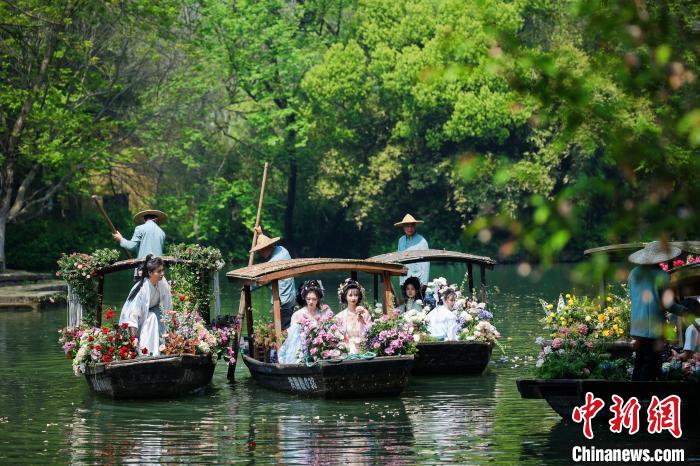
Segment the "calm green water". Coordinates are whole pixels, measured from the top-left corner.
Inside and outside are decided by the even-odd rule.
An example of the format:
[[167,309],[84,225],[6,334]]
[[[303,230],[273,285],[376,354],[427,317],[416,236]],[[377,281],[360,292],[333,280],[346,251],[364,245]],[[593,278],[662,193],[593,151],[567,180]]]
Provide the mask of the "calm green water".
[[[499,288],[489,295],[497,326],[504,336],[508,361],[493,363],[485,376],[465,378],[413,378],[400,398],[336,401],[304,399],[268,391],[255,385],[242,363],[238,366],[235,384],[227,383],[225,364],[217,366],[212,386],[204,396],[162,401],[110,401],[92,395],[83,379],[72,376],[70,361],[64,359],[56,340],[58,328],[66,324],[63,309],[49,309],[39,312],[1,312],[0,318],[0,461],[7,463],[171,463],[242,462],[302,464],[402,464],[454,462],[464,464],[569,464],[572,445],[593,445],[582,437],[580,426],[565,425],[543,400],[521,400],[514,379],[527,376],[533,363],[523,358],[535,354],[534,338],[539,332],[537,298],[555,299],[559,292],[570,290],[568,266],[558,266],[536,280],[519,278],[513,267],[503,266],[489,274],[489,284]],[[611,436],[598,427],[595,442],[647,448],[665,437]],[[117,306],[128,292],[129,276],[127,272],[106,285],[106,301]],[[238,290],[222,280],[224,312],[237,309]],[[463,270],[458,266],[432,269],[432,274],[444,275],[459,283]],[[690,444],[698,445],[699,436],[686,433],[683,439],[664,444],[690,451]],[[267,312],[267,291],[254,293],[256,306]],[[326,287],[333,295],[339,279],[326,276]],[[502,358],[496,348],[493,359]],[[333,298],[327,302],[337,311]]]

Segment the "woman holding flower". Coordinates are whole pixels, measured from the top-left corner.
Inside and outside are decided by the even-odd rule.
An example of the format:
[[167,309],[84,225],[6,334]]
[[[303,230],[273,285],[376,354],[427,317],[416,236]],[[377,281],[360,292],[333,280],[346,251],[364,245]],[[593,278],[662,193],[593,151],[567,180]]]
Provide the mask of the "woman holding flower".
[[338,291],[339,298],[342,304],[347,306],[343,311],[336,315],[335,320],[341,333],[343,334],[345,343],[349,353],[357,353],[361,352],[367,329],[371,326],[372,322],[371,316],[367,309],[359,305],[362,301],[364,294],[364,290],[358,282],[348,277],[341,285]]
[[422,294],[421,292],[422,288],[420,280],[418,277],[408,277],[402,286],[405,303],[397,307],[402,314],[413,309],[418,312],[423,309],[422,298]]
[[160,348],[165,327],[161,320],[161,309],[167,310],[172,309],[171,292],[170,286],[164,277],[164,263],[161,258],[148,255],[142,267],[141,278],[133,287],[122,309],[119,321],[120,325],[125,323],[128,325],[130,334],[138,337],[139,347],[143,354],[160,355]]
[[303,283],[299,289],[297,300],[300,304],[304,303],[306,305],[294,313],[291,318],[291,324],[288,331],[288,336],[280,348],[278,362],[284,364],[295,364],[301,362],[302,348],[302,323],[307,322],[318,322],[324,314],[330,310],[329,306],[321,304],[324,294],[324,290],[318,281],[314,280],[310,280]]
[[460,327],[457,320],[457,317],[453,311],[457,298],[457,294],[455,290],[448,287],[442,293],[442,305],[438,306],[427,315],[428,327],[431,336],[443,340],[456,340]]

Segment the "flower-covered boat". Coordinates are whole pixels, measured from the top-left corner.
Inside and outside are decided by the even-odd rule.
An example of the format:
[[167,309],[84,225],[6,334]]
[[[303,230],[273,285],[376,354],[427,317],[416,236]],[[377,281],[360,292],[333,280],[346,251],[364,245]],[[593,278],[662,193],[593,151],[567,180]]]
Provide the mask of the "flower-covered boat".
[[[298,395],[331,398],[344,398],[399,395],[406,386],[413,362],[413,355],[407,353],[389,357],[386,352],[360,357],[344,357],[342,351],[334,352],[332,335],[327,338],[321,338],[316,347],[311,344],[305,348],[309,356],[303,364],[282,364],[269,361],[269,357],[258,350],[262,336],[254,336],[252,310],[250,304],[250,287],[271,284],[273,292],[273,317],[274,341],[282,342],[281,321],[280,317],[281,309],[278,292],[278,280],[311,274],[348,272],[355,276],[359,272],[379,275],[383,278],[385,306],[390,310],[390,276],[406,274],[406,268],[400,265],[347,259],[323,259],[295,259],[263,263],[231,271],[226,274],[230,280],[243,282],[245,303],[243,307],[245,314],[238,317],[246,320],[248,334],[249,350],[242,358],[255,381],[265,388]],[[318,327],[305,329],[304,338],[311,341],[322,332],[331,334],[333,330],[324,326],[331,325],[329,318]],[[265,336],[264,340],[270,340],[270,336]]]
[[[465,315],[460,322],[461,329],[458,341],[419,341],[417,345],[418,350],[412,372],[416,375],[430,375],[434,374],[451,375],[481,375],[489,363],[494,345],[496,344],[497,332],[490,322],[492,317],[482,318],[477,314],[481,310],[486,311],[487,294],[486,285],[486,269],[493,269],[497,261],[488,257],[478,256],[460,252],[441,250],[408,250],[375,256],[367,260],[399,263],[403,265],[418,262],[455,262],[467,264],[466,285],[469,297],[464,299],[460,312],[477,309],[476,314],[470,313],[471,318],[467,323]],[[473,269],[476,264],[480,269],[480,282],[479,291],[475,289]],[[438,283],[434,281],[432,291],[437,292],[440,286],[447,286],[443,279]],[[482,309],[475,307],[481,302]],[[415,319],[413,314],[408,318]]]
[[58,274],[64,277],[75,291],[74,302],[69,303],[68,327],[60,331],[60,341],[67,356],[73,360],[73,369],[76,375],[83,374],[93,392],[117,399],[132,398],[162,398],[202,392],[211,381],[217,358],[221,357],[234,363],[238,343],[236,323],[219,318],[209,326],[209,277],[222,265],[217,261],[199,260],[203,258],[220,258],[220,253],[214,249],[191,246],[173,248],[177,257],[169,256],[162,259],[171,266],[169,272],[173,280],[173,309],[164,310],[163,321],[167,334],[157,356],[153,356],[147,348],[139,348],[134,336],[129,335],[127,324],[117,324],[114,310],[108,309],[102,320],[102,293],[105,275],[122,270],[131,269],[143,264],[143,259],[115,262],[116,254],[99,251],[95,254],[66,255],[58,262],[62,269]]
[[[632,347],[628,341],[629,309],[629,297],[611,294],[603,281],[600,295],[594,300],[567,295],[556,306],[543,302],[545,316],[542,321],[550,339],[538,338],[537,343],[541,345],[540,355],[536,363],[534,378],[516,380],[517,386],[522,398],[546,400],[550,407],[566,420],[572,419],[573,408],[586,404],[586,393],[590,392],[610,406],[613,394],[627,400],[636,397],[643,412],[647,409],[654,396],[661,400],[670,395],[680,396],[682,417],[687,422],[700,416],[700,404],[697,395],[700,385],[700,360],[697,355],[690,361],[680,361],[676,353],[662,366],[662,381],[631,381]],[[700,264],[689,261],[671,269],[671,286],[679,298],[698,295],[700,291]],[[595,248],[585,253],[625,254],[643,247],[643,242]],[[672,243],[686,252],[697,254],[700,250],[700,242],[677,242]],[[612,416],[612,411],[603,408],[593,420],[607,422]]]

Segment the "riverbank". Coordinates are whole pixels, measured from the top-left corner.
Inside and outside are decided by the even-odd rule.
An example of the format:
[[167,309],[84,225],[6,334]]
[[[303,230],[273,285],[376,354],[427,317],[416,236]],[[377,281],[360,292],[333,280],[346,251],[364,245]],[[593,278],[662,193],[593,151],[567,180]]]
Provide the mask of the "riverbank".
[[37,273],[19,270],[8,270],[0,275],[0,310],[30,309],[35,310],[44,304],[53,304],[66,301],[67,287],[65,281],[52,279],[52,275],[47,273]]

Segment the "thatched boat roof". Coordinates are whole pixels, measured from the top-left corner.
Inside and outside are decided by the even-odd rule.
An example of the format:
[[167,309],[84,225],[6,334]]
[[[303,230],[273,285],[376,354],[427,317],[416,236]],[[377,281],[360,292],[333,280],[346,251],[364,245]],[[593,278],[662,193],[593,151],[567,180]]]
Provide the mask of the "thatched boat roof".
[[407,264],[419,262],[454,262],[471,263],[485,266],[487,268],[492,269],[497,262],[490,257],[474,255],[455,251],[432,249],[426,250],[409,250],[405,251],[388,253],[371,257],[367,261],[390,262],[402,264]]
[[[588,249],[584,251],[584,255],[600,254],[605,253],[605,254],[622,256],[627,255],[635,251],[643,248],[648,242],[634,242],[632,243],[626,243],[604,246]],[[672,241],[670,244],[679,248],[685,253],[694,254],[700,254],[700,241]]]

